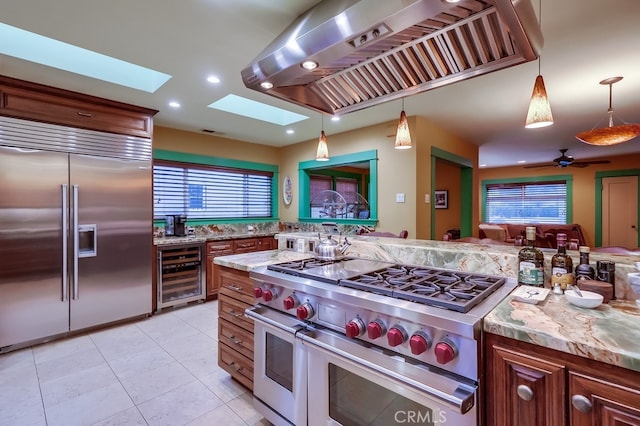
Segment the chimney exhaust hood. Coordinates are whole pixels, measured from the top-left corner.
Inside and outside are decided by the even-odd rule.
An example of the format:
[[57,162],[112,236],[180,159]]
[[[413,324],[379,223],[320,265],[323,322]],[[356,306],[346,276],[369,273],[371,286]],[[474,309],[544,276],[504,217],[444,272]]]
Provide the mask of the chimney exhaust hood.
[[[246,87],[331,115],[344,114],[536,59],[542,47],[543,39],[535,12],[529,0],[393,0],[323,0],[299,17],[249,64],[240,74]],[[310,71],[301,65],[308,60],[315,62],[318,66]]]

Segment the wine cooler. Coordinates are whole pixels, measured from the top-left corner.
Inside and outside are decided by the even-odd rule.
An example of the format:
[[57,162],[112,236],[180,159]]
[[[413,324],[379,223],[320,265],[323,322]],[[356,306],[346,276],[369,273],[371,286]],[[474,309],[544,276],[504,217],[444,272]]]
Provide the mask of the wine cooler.
[[158,248],[158,272],[157,305],[158,310],[169,307],[205,299],[204,285],[203,244],[185,244],[183,245],[171,245],[170,247]]

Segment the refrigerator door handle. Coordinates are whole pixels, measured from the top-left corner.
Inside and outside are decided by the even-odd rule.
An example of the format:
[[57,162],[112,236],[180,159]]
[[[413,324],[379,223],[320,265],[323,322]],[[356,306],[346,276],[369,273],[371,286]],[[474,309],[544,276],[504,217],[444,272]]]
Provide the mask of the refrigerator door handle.
[[67,208],[68,188],[68,184],[61,184],[62,194],[62,300],[63,302],[68,300],[68,295],[67,291],[68,287],[68,266],[67,262],[68,252],[68,212]]
[[73,185],[73,208],[72,212],[73,218],[73,296],[72,294],[73,300],[79,299],[78,284],[78,269],[79,247],[79,236],[78,213],[78,185]]

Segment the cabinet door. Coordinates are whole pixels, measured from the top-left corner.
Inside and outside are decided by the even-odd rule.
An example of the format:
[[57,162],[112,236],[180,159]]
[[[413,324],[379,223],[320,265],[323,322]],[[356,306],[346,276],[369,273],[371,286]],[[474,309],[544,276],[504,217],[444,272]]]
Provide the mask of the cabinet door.
[[218,292],[218,285],[217,287],[218,280],[215,279],[214,268],[214,258],[218,256],[233,255],[233,241],[229,240],[217,241],[207,242],[206,249],[207,254],[206,271],[207,295],[208,300],[216,297]]
[[640,426],[640,390],[613,384],[609,381],[604,381],[572,371],[569,377],[570,411],[570,426],[593,426],[597,425],[610,426],[616,426],[631,425]]
[[490,362],[488,366],[486,396],[489,415],[495,417],[486,424],[510,426],[516,425],[523,426],[561,425],[565,423],[565,365],[546,361],[498,346],[491,347]]

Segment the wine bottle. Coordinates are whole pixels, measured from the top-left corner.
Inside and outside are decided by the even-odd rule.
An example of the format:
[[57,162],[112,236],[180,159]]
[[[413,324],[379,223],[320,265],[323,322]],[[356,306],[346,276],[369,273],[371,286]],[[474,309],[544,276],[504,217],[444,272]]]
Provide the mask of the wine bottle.
[[573,262],[570,256],[567,255],[566,250],[566,234],[562,233],[558,233],[556,236],[557,240],[557,253],[551,258],[551,285],[553,289],[557,284],[563,292],[566,289],[568,285],[573,285],[574,280],[573,271]]
[[541,250],[535,247],[536,235],[536,227],[526,227],[526,246],[519,251],[518,260],[518,285],[524,285],[543,286],[544,282],[544,256]]
[[580,263],[575,269],[576,284],[578,284],[578,281],[585,279],[589,279],[591,280],[595,279],[595,269],[591,266],[589,262],[589,258],[590,248],[587,246],[579,246],[580,259]]

